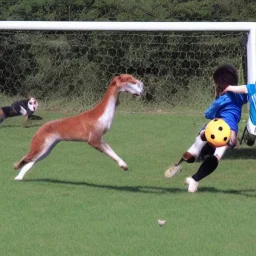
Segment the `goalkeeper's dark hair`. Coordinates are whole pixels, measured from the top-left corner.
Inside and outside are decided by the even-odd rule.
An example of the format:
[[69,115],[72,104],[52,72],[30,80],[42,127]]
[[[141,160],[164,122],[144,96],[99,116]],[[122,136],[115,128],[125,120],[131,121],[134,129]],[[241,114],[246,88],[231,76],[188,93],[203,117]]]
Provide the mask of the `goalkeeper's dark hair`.
[[237,71],[235,67],[229,64],[226,64],[219,66],[215,71],[213,75],[213,79],[215,83],[216,89],[215,87],[216,98],[220,96],[224,89],[229,85],[237,85],[238,83],[238,76]]

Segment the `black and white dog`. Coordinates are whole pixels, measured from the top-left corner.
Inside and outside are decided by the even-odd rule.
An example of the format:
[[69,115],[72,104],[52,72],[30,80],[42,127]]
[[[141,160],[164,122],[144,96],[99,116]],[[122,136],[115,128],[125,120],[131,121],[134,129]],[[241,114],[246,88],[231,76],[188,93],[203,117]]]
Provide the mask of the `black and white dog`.
[[[26,127],[28,122],[28,119],[33,119],[33,115],[35,111],[36,111],[38,107],[38,103],[36,99],[32,97],[31,98],[13,102],[10,106],[7,106],[1,107],[0,112],[0,123],[4,121],[4,120],[8,118],[22,115],[25,116],[25,119],[23,123],[22,127]],[[41,119],[43,118],[38,118]]]

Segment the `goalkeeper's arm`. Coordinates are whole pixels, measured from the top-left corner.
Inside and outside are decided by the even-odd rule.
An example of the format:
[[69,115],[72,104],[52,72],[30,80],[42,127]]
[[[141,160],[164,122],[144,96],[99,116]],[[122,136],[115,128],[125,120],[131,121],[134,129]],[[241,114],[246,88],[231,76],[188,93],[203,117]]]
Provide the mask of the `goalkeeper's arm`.
[[234,86],[228,85],[230,86],[227,86],[223,92],[232,91],[230,92],[239,93],[247,94],[248,92],[247,86],[245,85]]

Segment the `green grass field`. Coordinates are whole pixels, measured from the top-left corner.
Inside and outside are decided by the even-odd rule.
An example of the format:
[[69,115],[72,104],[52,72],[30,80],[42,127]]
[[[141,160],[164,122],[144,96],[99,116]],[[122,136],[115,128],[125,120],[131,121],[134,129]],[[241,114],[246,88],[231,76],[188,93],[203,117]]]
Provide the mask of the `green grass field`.
[[[110,131],[106,134],[105,139],[115,151],[129,165],[129,171],[125,172],[111,159],[82,142],[61,142],[47,158],[32,168],[23,181],[13,181],[16,174],[12,167],[13,163],[19,160],[28,150],[31,138],[40,125],[47,121],[62,116],[56,113],[42,112],[44,120],[33,122],[30,128],[21,128],[22,118],[15,118],[5,121],[0,127],[1,164],[0,205],[0,253],[6,256],[53,255],[128,256],[221,256],[255,256],[256,221],[255,148],[242,145],[240,148],[227,152],[216,171],[210,176],[200,182],[199,192],[194,194],[188,193],[183,179],[191,175],[197,170],[199,163],[183,164],[183,172],[171,179],[164,179],[164,172],[169,165],[175,163],[191,144],[205,120],[201,115],[137,113],[117,113]],[[157,219],[165,219],[166,223],[162,228],[157,224]]]

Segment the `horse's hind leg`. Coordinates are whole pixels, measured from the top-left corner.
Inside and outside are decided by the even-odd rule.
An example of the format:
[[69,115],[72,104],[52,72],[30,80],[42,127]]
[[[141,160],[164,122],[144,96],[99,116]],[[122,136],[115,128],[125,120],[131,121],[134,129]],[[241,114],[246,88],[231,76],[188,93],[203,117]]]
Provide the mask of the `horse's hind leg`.
[[16,175],[15,180],[23,180],[23,178],[27,172],[31,169],[35,162],[30,162],[26,164],[21,168],[21,170],[17,176]]
[[[55,140],[49,141],[48,139],[47,143],[44,143],[44,145],[41,150],[35,150],[37,149],[32,150],[16,164],[14,165],[14,169],[21,169],[19,173],[15,178],[15,180],[23,180],[24,177],[27,172],[32,168],[34,164],[48,156],[51,151],[53,148],[58,142],[59,141]],[[33,145],[32,148],[33,149]]]

